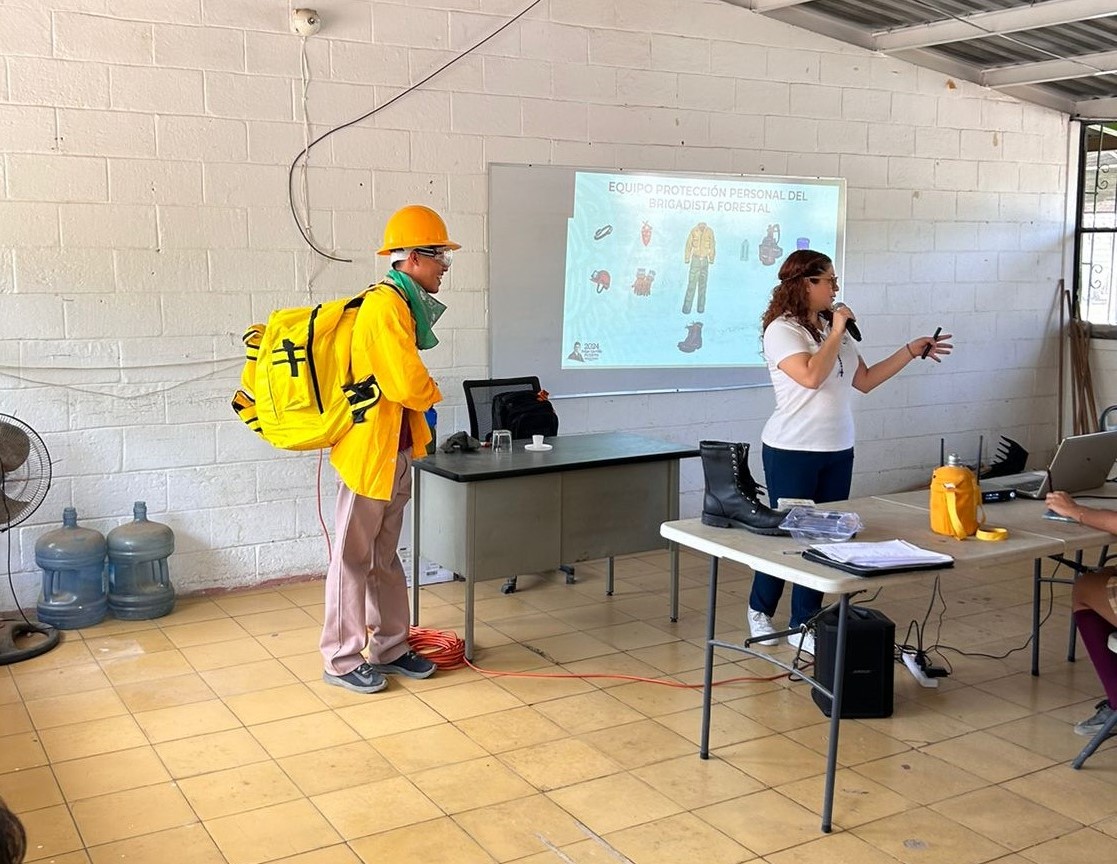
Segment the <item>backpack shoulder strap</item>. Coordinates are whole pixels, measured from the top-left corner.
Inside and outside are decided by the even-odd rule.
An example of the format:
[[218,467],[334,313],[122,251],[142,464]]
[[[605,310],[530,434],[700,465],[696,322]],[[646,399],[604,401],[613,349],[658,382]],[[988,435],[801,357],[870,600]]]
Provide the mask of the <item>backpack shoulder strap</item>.
[[404,293],[395,283],[388,279],[385,279],[370,286],[365,293],[382,288],[393,290],[405,304],[409,303]]

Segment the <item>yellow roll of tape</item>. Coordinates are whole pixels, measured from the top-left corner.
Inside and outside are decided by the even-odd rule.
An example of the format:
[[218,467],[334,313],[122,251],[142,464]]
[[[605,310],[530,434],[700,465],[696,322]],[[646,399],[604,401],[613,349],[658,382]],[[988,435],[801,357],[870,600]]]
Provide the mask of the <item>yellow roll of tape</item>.
[[978,528],[975,536],[978,540],[989,541],[1002,541],[1008,538],[1008,531],[1004,528],[994,527]]

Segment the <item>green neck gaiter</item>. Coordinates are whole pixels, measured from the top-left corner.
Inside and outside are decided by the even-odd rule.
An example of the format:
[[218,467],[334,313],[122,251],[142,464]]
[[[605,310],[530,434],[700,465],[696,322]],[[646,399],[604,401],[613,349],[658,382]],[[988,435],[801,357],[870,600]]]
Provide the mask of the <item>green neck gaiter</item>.
[[432,348],[440,342],[433,332],[433,327],[447,307],[426,291],[407,274],[399,270],[393,268],[388,271],[387,278],[403,292],[416,324],[416,345],[421,350]]

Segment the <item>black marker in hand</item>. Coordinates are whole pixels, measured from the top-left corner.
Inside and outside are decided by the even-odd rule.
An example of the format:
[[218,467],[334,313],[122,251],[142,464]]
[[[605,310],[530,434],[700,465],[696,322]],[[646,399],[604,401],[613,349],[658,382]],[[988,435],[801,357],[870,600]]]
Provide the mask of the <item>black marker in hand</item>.
[[927,359],[933,346],[936,344],[943,328],[937,326],[932,338],[932,342],[926,345],[921,354],[921,359]]

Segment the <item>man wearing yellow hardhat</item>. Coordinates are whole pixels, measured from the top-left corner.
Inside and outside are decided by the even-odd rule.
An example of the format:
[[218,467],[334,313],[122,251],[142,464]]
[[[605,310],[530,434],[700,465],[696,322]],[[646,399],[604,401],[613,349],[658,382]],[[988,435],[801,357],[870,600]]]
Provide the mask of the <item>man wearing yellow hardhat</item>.
[[[405,507],[411,496],[411,459],[424,454],[432,436],[423,414],[442,397],[418,353],[439,343],[432,328],[446,307],[435,298],[458,244],[450,241],[444,221],[433,209],[413,204],[397,211],[388,221],[379,254],[389,257],[390,269],[384,281],[366,293],[354,324],[350,367],[355,381],[374,374],[383,396],[369,409],[364,423],[355,424],[332,449],[330,458],[341,479],[336,508],[335,540],[326,581],[325,615],[320,645],[324,660],[324,681],[360,693],[374,693],[387,687],[387,673],[422,679],[434,673],[434,664],[409,648],[409,608],[405,576],[397,551]],[[367,644],[368,660],[361,654]]]

